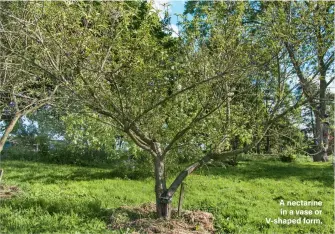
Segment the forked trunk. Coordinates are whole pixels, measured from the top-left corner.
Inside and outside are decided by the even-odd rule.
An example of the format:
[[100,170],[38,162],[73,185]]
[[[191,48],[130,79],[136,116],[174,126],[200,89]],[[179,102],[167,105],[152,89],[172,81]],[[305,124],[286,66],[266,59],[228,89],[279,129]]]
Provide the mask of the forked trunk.
[[201,166],[207,163],[213,159],[217,159],[221,158],[222,159],[237,155],[240,153],[245,152],[246,149],[241,149],[232,151],[221,154],[211,153],[201,159],[197,162],[182,170],[169,187],[167,190],[166,185],[166,181],[164,177],[164,163],[161,157],[155,157],[155,178],[156,206],[157,216],[160,218],[164,218],[169,219],[171,215],[171,211],[172,207],[171,205],[171,201],[178,188],[187,176]]
[[167,190],[166,184],[166,180],[164,176],[164,170],[165,170],[163,161],[160,157],[156,157],[155,164],[155,179],[156,207],[157,217],[160,218],[170,219],[171,213],[172,208],[171,203],[173,197],[178,188],[185,178],[200,166],[208,161],[208,159],[201,160],[201,162],[197,162],[193,164],[181,172],[176,178]]

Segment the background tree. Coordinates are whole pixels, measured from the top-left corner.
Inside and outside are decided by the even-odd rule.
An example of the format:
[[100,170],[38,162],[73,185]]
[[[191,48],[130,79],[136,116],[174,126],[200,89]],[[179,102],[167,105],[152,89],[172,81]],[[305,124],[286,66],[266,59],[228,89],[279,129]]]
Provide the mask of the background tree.
[[334,31],[332,27],[332,22],[334,14],[334,4],[331,2],[317,2],[313,3],[305,2],[277,2],[275,3],[264,3],[264,13],[261,21],[267,26],[272,40],[280,42],[288,54],[290,59],[291,65],[294,69],[299,84],[312,109],[315,120],[315,124],[314,139],[317,146],[316,152],[314,155],[314,161],[328,161],[327,152],[329,144],[328,139],[329,112],[327,110],[327,89],[334,79],[331,72],[333,70],[334,52],[333,46]]
[[[244,11],[242,20],[243,32],[240,39],[251,46],[250,51],[249,60],[252,65],[248,69],[245,76],[248,77],[242,85],[244,89],[249,90],[249,92],[243,95],[248,95],[248,99],[236,99],[233,101],[227,101],[226,110],[226,120],[225,126],[231,129],[231,125],[242,126],[247,122],[252,122],[254,127],[247,123],[248,135],[256,139],[262,134],[263,120],[271,117],[271,115],[281,109],[285,110],[297,100],[303,101],[301,98],[300,86],[292,82],[294,72],[290,64],[289,56],[280,42],[274,40],[270,37],[267,37],[268,31],[261,20],[259,16],[266,7],[262,2],[253,2],[242,4],[233,2],[227,3],[224,8],[220,7],[220,3],[214,2],[193,1],[185,3],[185,17],[184,30],[191,35],[195,28],[196,23],[201,19],[208,19],[209,15],[209,9],[213,10],[220,9],[222,13],[218,18],[228,22],[230,15],[238,14],[244,6]],[[282,148],[277,145],[279,137],[285,135],[291,124],[288,120],[285,125],[280,124],[280,127],[273,125],[269,129],[270,133],[266,135],[266,140],[258,143],[254,149],[257,153],[270,151],[270,141],[275,148]],[[209,47],[211,47],[208,38],[213,27],[208,20],[203,20],[199,25],[199,30]],[[246,121],[245,117],[239,115],[231,116],[232,108],[241,106],[242,100],[245,100],[243,104],[243,108],[250,108],[250,114],[247,116],[253,121]],[[243,135],[234,137],[231,133],[230,135],[231,139],[227,143],[232,147],[241,146],[246,139]],[[294,119],[297,127],[301,122],[300,111],[296,109],[295,113],[290,113],[286,118],[292,120]],[[234,123],[233,121],[240,118],[239,123]],[[265,144],[265,147],[260,147]]]
[[[21,117],[33,112],[46,104],[51,102],[59,86],[44,73],[26,65],[20,54],[24,53],[27,49],[33,46],[32,40],[28,36],[26,31],[24,35],[17,35],[16,31],[23,25],[27,25],[33,22],[34,18],[29,15],[25,14],[26,8],[26,4],[20,2],[16,5],[7,3],[1,3],[0,28],[1,32],[0,37],[0,97],[1,119],[4,125],[4,130],[0,142],[0,152],[1,152],[8,137],[17,122]],[[19,26],[11,23],[11,19],[7,14],[12,11],[17,12],[16,16],[20,18]]]

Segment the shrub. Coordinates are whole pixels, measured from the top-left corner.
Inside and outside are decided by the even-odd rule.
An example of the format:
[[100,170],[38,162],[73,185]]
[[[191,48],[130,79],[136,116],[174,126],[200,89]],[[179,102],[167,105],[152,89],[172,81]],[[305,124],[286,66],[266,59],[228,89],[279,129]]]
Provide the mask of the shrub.
[[21,160],[32,161],[36,160],[39,156],[37,152],[29,148],[20,146],[14,146],[12,147],[7,149],[3,151],[2,156],[2,158],[6,159],[15,160]]
[[292,153],[283,153],[282,155],[281,153],[279,157],[282,162],[291,162],[296,161],[297,157],[297,155]]

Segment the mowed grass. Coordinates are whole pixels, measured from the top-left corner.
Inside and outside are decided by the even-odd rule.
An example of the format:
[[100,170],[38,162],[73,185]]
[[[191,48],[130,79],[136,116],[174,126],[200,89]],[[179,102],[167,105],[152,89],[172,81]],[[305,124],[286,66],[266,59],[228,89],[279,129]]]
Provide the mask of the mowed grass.
[[[200,210],[212,212],[215,217],[215,226],[218,233],[334,233],[334,223],[333,219],[334,207],[333,166],[329,163],[284,163],[277,161],[261,161],[240,162],[237,167],[205,167],[187,178],[183,208],[191,210]],[[112,169],[107,169],[12,161],[2,161],[1,166],[5,171],[2,184],[19,186],[21,190],[20,195],[14,198],[0,201],[0,233],[127,233],[127,231],[107,230],[107,225],[111,216],[116,208],[123,205],[138,205],[143,203],[154,202],[154,181],[150,178],[138,180],[131,180],[117,177]],[[295,218],[304,217],[321,220],[322,224],[281,224],[267,223],[266,218],[279,218]],[[317,200],[323,202],[323,206],[318,208],[312,207],[284,207],[279,205],[280,200]],[[280,216],[280,208],[290,210],[302,209],[313,210],[322,210],[322,215]],[[177,200],[177,195],[172,203],[176,208]]]

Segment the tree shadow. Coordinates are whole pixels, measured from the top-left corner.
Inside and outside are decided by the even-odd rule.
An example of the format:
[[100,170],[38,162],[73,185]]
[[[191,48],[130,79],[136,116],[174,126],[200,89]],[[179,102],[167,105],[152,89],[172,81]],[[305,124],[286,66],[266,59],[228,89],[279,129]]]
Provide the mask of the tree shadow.
[[[133,170],[132,168],[112,166],[108,170],[106,167],[102,168],[90,167],[81,167],[69,165],[46,164],[42,163],[36,163],[16,161],[11,161],[6,163],[5,167],[4,180],[13,180],[17,182],[36,182],[48,184],[63,183],[69,181],[85,181],[107,179],[113,179],[118,178],[123,179],[142,180],[151,177],[150,171]],[[11,174],[11,169],[14,171]]]
[[[147,170],[143,172],[128,170],[122,167],[113,166],[109,169],[103,168],[88,167],[68,166],[61,166],[54,164],[32,163],[17,161],[10,161],[4,168],[4,180],[13,180],[17,182],[36,182],[48,184],[52,184],[65,183],[69,181],[84,181],[108,179],[113,179],[118,178],[123,179],[142,180],[148,178],[152,178],[152,174]],[[328,187],[333,187],[333,172],[332,165],[317,163],[284,163],[276,161],[242,161],[235,167],[230,166],[226,167],[204,167],[194,173],[198,174],[218,176],[241,180],[250,180],[262,178],[268,178],[278,180],[285,178],[292,177],[299,178],[302,182],[309,181],[316,181],[322,183]],[[15,172],[10,173],[11,168],[15,168]]]
[[316,181],[322,183],[328,187],[333,187],[334,181],[334,175],[332,165],[316,163],[314,164],[290,163],[286,163],[275,161],[261,162],[263,161],[250,161],[246,162],[239,162],[238,166],[235,167],[229,166],[225,168],[223,167],[219,167],[203,168],[196,172],[197,174],[206,175],[220,176],[230,178],[234,178],[240,180],[252,180],[262,178],[267,178],[276,180],[280,180],[284,178],[293,177],[300,179],[302,182],[309,181]]
[[[4,207],[10,207],[11,210],[18,211],[25,213],[31,213],[33,210],[37,215],[42,210],[43,215],[47,214],[54,217],[67,217],[75,215],[81,220],[88,223],[93,219],[97,219],[102,221],[107,224],[109,220],[115,209],[108,209],[103,207],[100,200],[91,198],[87,199],[71,199],[61,198],[57,199],[44,197],[31,197],[19,196],[12,199],[1,200],[1,205]],[[55,218],[55,222],[60,221],[60,218]],[[6,228],[11,228],[10,225]],[[29,224],[27,224],[30,228]]]

